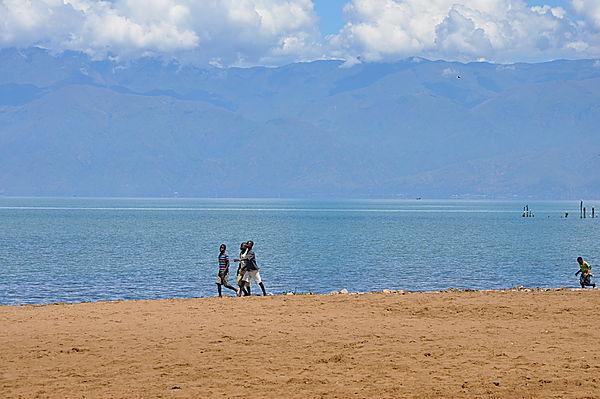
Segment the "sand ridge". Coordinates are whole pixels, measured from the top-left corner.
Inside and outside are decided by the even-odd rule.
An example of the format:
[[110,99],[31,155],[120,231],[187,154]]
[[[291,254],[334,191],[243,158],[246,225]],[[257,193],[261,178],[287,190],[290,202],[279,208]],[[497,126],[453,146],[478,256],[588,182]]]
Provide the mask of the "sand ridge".
[[550,398],[600,398],[600,332],[597,315],[600,304],[600,290],[508,290],[495,291],[279,296],[240,298],[207,298],[13,306],[0,306],[0,393],[2,398]]

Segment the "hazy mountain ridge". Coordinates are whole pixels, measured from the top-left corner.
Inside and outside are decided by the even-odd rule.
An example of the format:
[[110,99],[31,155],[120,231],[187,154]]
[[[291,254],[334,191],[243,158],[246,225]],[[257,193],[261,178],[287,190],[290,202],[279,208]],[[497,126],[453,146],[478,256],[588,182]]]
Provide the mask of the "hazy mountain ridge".
[[[600,64],[594,60],[561,61],[539,64],[496,65],[483,63],[466,64],[410,59],[393,64],[362,64],[347,68],[338,61],[321,61],[270,68],[199,69],[145,59],[124,66],[107,61],[94,62],[75,52],[54,57],[42,50],[0,50],[0,192],[10,195],[75,195],[170,196],[175,192],[185,196],[286,196],[297,197],[320,196],[464,196],[566,198],[599,195]],[[248,185],[242,175],[253,181]]]

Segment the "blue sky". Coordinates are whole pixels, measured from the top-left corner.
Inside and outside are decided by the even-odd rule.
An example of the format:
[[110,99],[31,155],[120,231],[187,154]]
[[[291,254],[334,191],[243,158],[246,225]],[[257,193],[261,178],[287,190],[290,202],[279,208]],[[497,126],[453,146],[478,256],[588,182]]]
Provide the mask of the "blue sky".
[[53,52],[80,51],[95,59],[127,60],[147,56],[156,56],[199,65],[227,66],[282,65],[287,63],[320,59],[340,59],[349,62],[390,62],[414,56],[463,62],[484,61],[501,63],[545,61],[555,59],[600,58],[600,0],[282,0],[247,0],[243,1],[217,0],[38,0],[30,2],[0,0],[0,48],[42,47]]
[[322,33],[326,35],[337,33],[341,29],[344,24],[343,9],[344,4],[346,4],[347,0],[313,0],[315,7],[315,11],[320,18],[319,23],[319,27]]

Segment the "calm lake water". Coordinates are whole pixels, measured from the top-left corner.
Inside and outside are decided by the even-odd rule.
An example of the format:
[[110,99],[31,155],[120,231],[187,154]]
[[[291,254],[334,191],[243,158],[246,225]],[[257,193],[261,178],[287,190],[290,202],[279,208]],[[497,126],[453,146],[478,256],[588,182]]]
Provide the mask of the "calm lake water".
[[[535,218],[521,218],[524,201],[464,201],[346,200],[342,201],[218,199],[105,199],[0,197],[0,304],[33,304],[128,299],[212,296],[216,294],[215,279],[219,244],[226,243],[230,257],[238,256],[240,242],[252,239],[267,291],[277,294],[287,291],[322,293],[346,288],[350,291],[367,291],[384,289],[431,290],[450,288],[506,288],[514,286],[547,287],[578,286],[576,256],[582,256],[593,266],[600,263],[600,219],[579,219],[578,201],[528,202],[535,213]],[[600,209],[600,201],[588,201],[585,206]]]

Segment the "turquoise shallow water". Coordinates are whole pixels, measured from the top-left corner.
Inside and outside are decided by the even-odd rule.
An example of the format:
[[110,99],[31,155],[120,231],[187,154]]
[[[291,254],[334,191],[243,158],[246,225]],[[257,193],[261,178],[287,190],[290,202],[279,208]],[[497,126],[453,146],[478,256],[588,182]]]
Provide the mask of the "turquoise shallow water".
[[[129,299],[213,296],[216,292],[214,282],[219,244],[226,243],[231,257],[237,256],[240,241],[255,240],[257,258],[267,290],[276,294],[286,291],[325,292],[346,288],[351,291],[367,291],[383,289],[430,290],[450,288],[505,288],[519,285],[538,287],[577,286],[575,257],[582,256],[593,266],[600,263],[600,219],[579,219],[578,202],[529,202],[536,218],[521,218],[524,201],[457,201],[352,200],[338,201],[294,200],[13,198],[0,197],[0,304],[19,304]],[[600,200],[585,205],[600,208]],[[567,219],[561,217],[566,210],[571,214]]]

